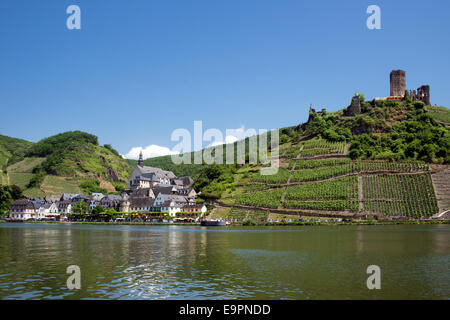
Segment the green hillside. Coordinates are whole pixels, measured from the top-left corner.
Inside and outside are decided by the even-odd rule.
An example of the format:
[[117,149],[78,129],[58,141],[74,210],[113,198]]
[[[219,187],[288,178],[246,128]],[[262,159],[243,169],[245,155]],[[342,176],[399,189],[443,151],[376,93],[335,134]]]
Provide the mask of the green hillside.
[[441,121],[439,122],[444,123],[450,125],[450,110],[449,108],[434,106],[430,106],[429,109],[430,115],[437,121]]
[[96,136],[78,131],[72,131],[59,134],[42,140],[36,143],[28,143],[21,149],[21,153],[12,154],[11,158],[15,160],[11,165],[8,160],[8,166],[4,169],[8,173],[3,173],[2,184],[18,185],[27,196],[59,195],[65,192],[69,193],[116,192],[125,188],[127,180],[132,168],[110,145],[100,146]]
[[[194,177],[199,176],[202,171],[206,165],[205,163],[199,164],[194,164],[195,154],[207,152],[211,152],[214,157],[215,153],[215,149],[221,147],[215,147],[213,148],[206,148],[201,151],[197,152],[191,152],[187,154],[187,157],[191,159],[191,164],[177,164],[173,163],[170,155],[151,158],[144,160],[144,165],[147,166],[155,167],[174,172],[178,176],[189,176]],[[249,163],[249,144],[250,146],[249,138],[244,139],[245,149],[245,161]],[[226,163],[226,157],[227,153],[225,144],[220,148],[222,148],[222,163]],[[236,163],[237,155],[238,142],[233,143],[235,164]],[[137,161],[128,159],[127,162],[133,166],[137,165]],[[267,135],[267,144],[270,148],[271,141],[270,140],[270,131]]]
[[9,137],[0,135],[0,184],[8,184],[8,178],[6,172],[7,170],[7,166],[16,162],[23,158],[26,149],[32,145],[32,143],[24,140]]
[[280,129],[280,167],[276,175],[260,175],[260,165],[191,165],[174,166],[168,156],[145,160],[146,164],[167,169],[173,166],[184,173],[191,170],[195,177],[195,187],[204,200],[214,200],[218,206],[213,215],[235,221],[251,220],[262,221],[278,215],[290,217],[323,215],[331,217],[373,216],[379,218],[426,218],[448,209],[448,175],[450,159],[450,129],[445,123],[445,109],[427,106],[420,102],[405,101],[361,101],[361,113],[348,116],[344,115],[344,110],[332,113],[311,111],[308,123],[293,127]]
[[[449,209],[450,171],[450,130],[448,124],[448,108],[427,106],[420,102],[413,102],[407,97],[402,101],[373,100],[366,102],[361,95],[360,111],[354,112],[348,109],[330,113],[310,111],[308,122],[297,126],[279,129],[279,171],[273,175],[261,175],[260,170],[263,166],[259,160],[254,164],[249,164],[250,138],[245,139],[245,164],[187,164],[175,165],[169,155],[145,160],[145,165],[173,171],[177,176],[191,176],[195,179],[194,187],[203,200],[213,202],[216,209],[212,215],[234,221],[278,219],[282,217],[298,217],[303,216],[400,218],[409,219],[427,218]],[[3,160],[2,183],[14,184],[22,188],[27,196],[58,195],[62,193],[116,192],[125,188],[128,176],[137,162],[133,160],[125,160],[110,145],[100,146],[97,137],[80,131],[63,133],[34,143],[5,137],[0,140],[0,154]],[[268,155],[272,153],[269,133],[267,141]],[[226,158],[226,146],[221,146],[223,155],[223,163]],[[238,143],[233,143],[236,161]],[[187,154],[193,163],[194,153]],[[215,150],[210,148],[199,152]]]

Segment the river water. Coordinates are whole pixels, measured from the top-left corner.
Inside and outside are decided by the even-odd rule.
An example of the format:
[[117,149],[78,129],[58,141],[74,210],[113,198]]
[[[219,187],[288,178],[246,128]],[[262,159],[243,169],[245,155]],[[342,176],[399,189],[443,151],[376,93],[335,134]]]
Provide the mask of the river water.
[[[194,226],[136,226],[3,223],[0,227],[0,299],[450,299],[449,267],[450,255],[450,225],[334,226],[268,227],[242,227],[210,228]],[[381,290],[368,290],[366,282],[369,276],[366,272],[369,265],[378,265],[381,270]],[[68,290],[66,283],[68,276],[66,268],[71,265],[79,265],[81,273],[81,289]]]

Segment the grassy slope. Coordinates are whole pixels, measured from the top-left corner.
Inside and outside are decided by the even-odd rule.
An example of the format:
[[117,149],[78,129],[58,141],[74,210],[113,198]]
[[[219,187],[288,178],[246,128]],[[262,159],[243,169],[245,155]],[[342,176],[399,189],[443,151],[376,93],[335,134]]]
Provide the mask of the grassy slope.
[[24,153],[27,148],[32,145],[32,143],[21,139],[18,139],[0,135],[0,184],[8,184],[8,178],[6,173],[7,165],[15,162],[20,160]]
[[436,120],[444,122],[450,124],[450,110],[449,108],[434,106],[433,107],[429,107],[429,111],[433,118]]
[[0,169],[3,169],[7,162],[10,164],[17,161],[21,157],[24,155],[26,149],[34,143],[24,140],[10,137],[6,136],[0,135]]
[[[22,140],[0,136],[0,161],[5,164],[7,159],[13,159],[15,162],[6,168],[9,176],[9,183],[18,185],[23,189],[25,195],[35,197],[49,195],[59,195],[63,193],[79,193],[87,190],[81,187],[86,181],[91,182],[99,182],[101,187],[107,191],[115,191],[113,184],[125,186],[127,180],[132,168],[124,159],[107,148],[91,143],[74,143],[74,141],[67,142],[71,145],[70,150],[65,150],[60,146],[55,144],[49,154],[45,157],[29,155],[31,147],[39,147],[40,142],[33,144]],[[36,169],[46,163],[47,159],[57,152],[62,154],[61,161],[55,167],[53,174],[46,173],[44,178],[39,187],[27,188],[27,185],[30,181],[32,177],[36,175]],[[8,178],[3,170],[0,174],[0,182],[7,184]],[[14,154],[11,150],[15,147],[21,152]],[[117,177],[113,174],[111,172],[117,173]]]

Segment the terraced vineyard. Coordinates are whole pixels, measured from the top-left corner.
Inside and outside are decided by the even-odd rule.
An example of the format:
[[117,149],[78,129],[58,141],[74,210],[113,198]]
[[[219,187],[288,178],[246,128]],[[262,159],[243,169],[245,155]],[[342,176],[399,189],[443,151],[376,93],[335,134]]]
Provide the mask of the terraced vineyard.
[[309,140],[303,143],[303,148],[300,154],[300,157],[308,157],[320,155],[331,154],[344,154],[346,145],[344,142],[331,142],[321,139],[312,139],[314,140]]
[[244,221],[247,215],[247,210],[233,208],[229,210],[229,211],[225,216],[224,218],[229,221],[238,222]]
[[351,201],[341,200],[329,200],[327,201],[304,201],[300,202],[294,201],[285,201],[283,204],[285,208],[301,209],[323,210],[328,211],[344,211],[348,210],[353,212],[357,212],[359,207],[359,203],[355,200]]
[[[309,169],[322,167],[329,166],[333,166],[347,164],[351,163],[351,160],[347,158],[332,158],[330,159],[306,160],[297,160],[297,161],[295,166],[296,170],[303,169]],[[292,162],[292,166],[295,161],[293,159]]]
[[[290,176],[290,182],[305,182],[322,180],[345,175],[364,173],[389,172],[395,173],[429,171],[429,165],[424,163],[414,162],[396,162],[396,163],[384,161],[369,161],[365,160],[353,161],[344,158],[332,159],[308,160],[298,160],[293,171],[289,173],[289,169],[280,168],[277,174],[264,176],[257,173],[251,177],[250,182],[266,183],[271,184],[286,184]],[[293,170],[295,161],[291,161],[289,167]]]
[[341,155],[345,154],[346,144],[343,142],[330,142],[323,139],[314,139],[301,142],[295,145],[289,147],[286,151],[284,155],[285,158],[291,159],[299,157],[310,157],[331,154],[337,154]]
[[299,154],[301,147],[302,149],[302,144],[300,143],[296,145],[294,145],[292,146],[287,149],[284,155],[284,157],[290,159],[297,158],[297,157]]
[[299,209],[323,210],[330,211],[348,211],[357,212],[359,208],[358,193],[358,178],[355,176],[351,176],[332,180],[289,187],[285,195],[285,200],[282,206],[286,208]]
[[242,194],[238,196],[235,200],[235,204],[241,205],[245,205],[258,207],[271,208],[276,208],[280,206],[281,202],[281,198],[284,192],[284,189],[277,189],[275,190],[265,191],[253,193]]
[[273,184],[282,184],[287,182],[289,178],[290,174],[289,170],[288,170],[284,168],[279,168],[278,173],[273,175],[262,175],[259,173],[254,174],[251,179],[252,182],[257,182]]
[[317,183],[294,186],[287,189],[286,196],[285,198],[289,200],[302,200],[325,199],[337,199],[343,200],[350,199],[358,199],[358,180],[356,176],[352,176]]
[[372,212],[379,212],[389,216],[405,216],[411,218],[415,218],[428,217],[438,212],[439,210],[430,174],[419,174],[415,175],[387,175],[367,176],[363,178],[364,206],[365,211]]
[[[241,187],[241,193],[234,198],[234,204],[238,206],[258,208],[276,209],[289,214],[298,214],[308,210],[308,212],[321,212],[326,215],[335,212],[342,212],[350,214],[393,216],[402,216],[410,218],[429,217],[439,211],[431,178],[429,165],[419,162],[394,162],[365,160],[353,161],[348,158],[328,158],[326,159],[298,159],[290,160],[287,168],[280,168],[278,174],[271,176],[262,176],[258,173],[251,176],[248,183]],[[308,144],[308,148],[331,148],[323,146],[318,142]],[[249,210],[248,214],[251,218],[253,210]],[[343,147],[336,145],[336,150]]]
[[248,212],[247,219],[256,222],[263,222],[268,220],[269,213],[268,211],[260,210],[251,210]]

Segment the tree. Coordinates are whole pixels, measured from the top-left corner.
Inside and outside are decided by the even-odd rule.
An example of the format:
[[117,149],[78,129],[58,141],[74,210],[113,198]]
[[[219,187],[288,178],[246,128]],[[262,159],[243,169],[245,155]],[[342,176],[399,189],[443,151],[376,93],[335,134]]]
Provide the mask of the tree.
[[109,208],[104,212],[109,215],[113,215],[117,213],[117,212],[116,210],[112,208]]
[[284,144],[288,142],[289,140],[289,136],[285,134],[282,134],[280,137],[280,144]]
[[73,212],[76,213],[81,213],[79,214],[87,213],[88,211],[88,204],[86,202],[80,201],[78,202],[76,202],[73,208]]
[[105,144],[104,147],[109,150],[114,154],[118,156],[120,156],[120,155],[117,150],[116,150],[109,144]]
[[16,185],[12,185],[8,188],[10,188],[10,193],[13,200],[23,199],[24,197],[24,196],[20,187]]
[[4,186],[0,185],[0,214],[8,213],[10,205],[13,200],[13,199],[10,193],[10,189],[9,186]]
[[97,215],[105,212],[105,209],[104,208],[100,206],[95,206],[97,207],[93,208],[92,213]]

